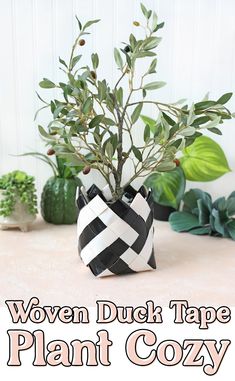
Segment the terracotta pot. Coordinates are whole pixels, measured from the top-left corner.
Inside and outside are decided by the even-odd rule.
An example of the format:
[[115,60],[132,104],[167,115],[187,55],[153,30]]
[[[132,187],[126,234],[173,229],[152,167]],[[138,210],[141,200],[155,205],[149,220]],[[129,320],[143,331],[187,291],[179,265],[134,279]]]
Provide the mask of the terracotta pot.
[[[5,217],[0,215],[0,228],[1,230],[5,230],[10,228],[14,228],[18,227],[21,231],[26,232],[29,230],[29,227],[36,218],[36,216],[29,213],[26,206],[18,200],[17,199],[14,210],[10,216]],[[0,200],[4,199],[3,190],[0,190]]]
[[86,193],[83,187],[79,189],[77,204],[78,202],[79,213],[77,226],[78,230],[79,254],[85,265],[89,266],[93,274],[98,277],[131,273],[143,271],[152,270],[156,268],[153,245],[153,238],[154,232],[153,223],[152,200],[150,192],[146,192],[143,186],[137,193],[131,186],[126,190],[125,197],[112,203],[110,192],[106,186],[102,191],[94,185]]

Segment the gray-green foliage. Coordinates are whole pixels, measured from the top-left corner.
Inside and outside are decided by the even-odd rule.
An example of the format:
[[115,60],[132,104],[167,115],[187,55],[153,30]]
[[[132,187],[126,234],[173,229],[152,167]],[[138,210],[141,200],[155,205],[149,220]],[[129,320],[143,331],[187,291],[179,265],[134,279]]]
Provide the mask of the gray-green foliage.
[[[61,90],[62,99],[53,99],[42,107],[50,107],[53,117],[47,128],[39,127],[40,134],[53,148],[58,156],[67,156],[77,165],[89,166],[98,170],[109,184],[114,200],[122,196],[123,188],[139,176],[143,177],[153,171],[168,171],[175,168],[174,158],[177,151],[191,144],[197,137],[201,135],[204,128],[219,134],[217,127],[225,119],[231,118],[230,112],[224,105],[233,94],[228,93],[216,101],[206,99],[191,106],[165,103],[157,100],[154,91],[165,85],[162,81],[156,80],[157,56],[156,49],[162,39],[157,35],[165,23],[159,23],[156,13],[141,5],[144,18],[143,25],[136,21],[132,24],[143,29],[143,36],[140,40],[132,33],[122,48],[114,48],[114,58],[120,75],[114,85],[109,85],[105,79],[99,78],[98,72],[100,60],[97,54],[93,53],[89,64],[81,64],[82,60],[81,52],[84,46],[88,28],[99,20],[90,21],[83,26],[77,18],[79,34],[74,43],[68,64],[60,58],[61,69],[65,72],[65,81],[57,84],[46,78],[39,84],[43,88],[56,88]],[[153,104],[156,108],[156,118],[151,125],[146,121],[144,128],[140,121],[140,115],[145,104]],[[150,61],[141,76],[136,77],[136,63],[147,57]],[[123,172],[127,161],[131,161],[133,169],[126,184],[123,183]],[[134,126],[138,127],[144,141],[141,145],[136,142],[133,130]],[[128,84],[128,92],[124,91],[123,82]],[[154,76],[152,82],[150,76]]]
[[19,201],[26,206],[29,213],[35,215],[37,212],[37,199],[35,186],[34,181],[34,177],[30,176],[23,172],[19,171],[15,171],[8,174],[4,175],[0,178],[0,190],[2,190],[3,199],[0,202],[0,215],[6,217],[11,215],[14,210],[16,202]]
[[172,213],[169,220],[172,228],[178,232],[188,232],[195,235],[209,235],[230,238],[235,240],[235,191],[228,198],[222,197],[213,202],[211,196],[207,193],[199,189],[193,189],[188,192],[186,192],[183,199],[184,203],[182,211]]
[[64,178],[66,179],[77,178],[77,175],[82,171],[83,167],[82,165],[78,166],[72,163],[73,155],[70,161],[69,157],[69,153],[65,158],[58,157],[56,156],[55,160],[49,159],[48,154],[46,155],[39,152],[29,152],[21,155],[19,156],[31,156],[35,157],[48,165],[49,165],[52,170],[55,177]]

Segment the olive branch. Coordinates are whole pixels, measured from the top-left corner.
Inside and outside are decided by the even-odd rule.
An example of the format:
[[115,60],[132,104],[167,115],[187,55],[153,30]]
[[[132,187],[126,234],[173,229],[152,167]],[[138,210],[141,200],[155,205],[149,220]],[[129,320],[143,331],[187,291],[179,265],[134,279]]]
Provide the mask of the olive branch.
[[[175,168],[175,159],[177,152],[189,145],[207,129],[212,133],[221,134],[218,126],[223,120],[232,118],[232,113],[223,105],[232,97],[231,93],[224,94],[216,101],[211,100],[207,97],[189,107],[186,103],[181,107],[181,102],[168,104],[149,98],[151,92],[164,86],[166,82],[158,81],[149,82],[148,77],[156,75],[157,61],[156,49],[162,39],[156,35],[165,23],[159,23],[156,13],[141,4],[141,9],[145,20],[143,24],[138,21],[133,22],[134,26],[143,29],[143,39],[138,39],[132,33],[122,49],[114,48],[114,58],[120,74],[114,86],[110,87],[106,80],[98,78],[99,57],[97,53],[91,54],[91,65],[78,67],[83,54],[76,55],[77,49],[84,49],[86,35],[91,34],[86,30],[100,20],[91,20],[82,25],[77,17],[79,33],[73,45],[68,65],[63,59],[58,58],[67,79],[57,84],[46,78],[39,83],[42,88],[57,88],[61,90],[63,96],[62,100],[54,99],[49,103],[40,98],[51,111],[53,118],[46,129],[39,125],[40,134],[54,150],[57,156],[65,157],[72,165],[84,165],[84,173],[88,174],[91,168],[98,170],[109,186],[115,201],[122,196],[124,188],[131,183],[138,177],[144,177],[152,171],[169,171]],[[136,78],[136,66],[143,58],[152,60],[140,78]],[[151,119],[141,114],[146,104],[153,104],[156,108],[156,119]],[[133,171],[126,183],[123,182],[123,175],[127,161],[132,163]],[[143,142],[140,146],[136,144],[133,129],[138,124],[139,131],[143,136]],[[138,95],[139,100],[135,100]]]

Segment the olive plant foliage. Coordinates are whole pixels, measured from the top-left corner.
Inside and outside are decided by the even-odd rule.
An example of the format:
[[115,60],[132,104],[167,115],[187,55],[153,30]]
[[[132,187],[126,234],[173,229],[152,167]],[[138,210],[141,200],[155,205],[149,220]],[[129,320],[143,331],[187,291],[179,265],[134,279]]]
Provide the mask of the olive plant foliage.
[[[156,13],[141,4],[144,22],[134,21],[132,25],[144,32],[142,38],[138,39],[134,34],[130,34],[129,39],[122,47],[114,49],[114,57],[119,73],[115,84],[109,85],[105,79],[99,78],[99,57],[95,52],[91,56],[91,62],[85,66],[80,64],[86,36],[91,25],[96,23],[100,20],[91,20],[82,25],[77,17],[79,33],[74,43],[68,64],[59,57],[60,65],[65,74],[66,80],[57,84],[46,78],[39,83],[42,88],[57,88],[61,90],[62,96],[60,100],[54,99],[50,103],[43,101],[46,107],[50,107],[53,117],[46,130],[39,125],[40,134],[55,150],[56,155],[69,159],[71,165],[84,165],[87,174],[89,168],[97,169],[109,185],[114,201],[122,196],[124,188],[139,177],[143,177],[154,171],[158,172],[171,170],[175,168],[174,158],[178,151],[191,144],[198,136],[202,135],[202,130],[207,129],[215,133],[221,133],[217,127],[225,119],[231,118],[231,113],[224,105],[231,97],[231,93],[225,94],[216,101],[206,98],[190,106],[181,102],[168,104],[157,100],[155,91],[166,84],[161,81],[156,81],[157,55],[156,49],[162,39],[157,35],[165,23],[159,23]],[[156,117],[154,122],[149,123],[147,118],[140,118],[145,104],[153,104],[156,108]],[[123,180],[124,169],[128,161],[132,164],[133,170],[125,184]],[[138,63],[145,62],[148,58],[149,62],[141,75],[136,76],[136,67]],[[143,138],[141,145],[135,141],[134,127],[138,129]]]

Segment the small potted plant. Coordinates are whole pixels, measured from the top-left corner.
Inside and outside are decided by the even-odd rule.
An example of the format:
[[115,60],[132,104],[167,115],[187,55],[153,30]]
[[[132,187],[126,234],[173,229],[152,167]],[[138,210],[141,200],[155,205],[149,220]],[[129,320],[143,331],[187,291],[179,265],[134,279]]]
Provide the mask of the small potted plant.
[[[229,110],[216,101],[209,100],[196,103],[191,106],[165,103],[156,99],[156,93],[151,98],[151,93],[165,85],[163,81],[149,80],[156,72],[157,62],[155,49],[160,43],[159,30],[163,27],[163,23],[159,23],[156,13],[140,4],[145,20],[143,24],[134,20],[134,27],[143,29],[143,37],[137,38],[133,33],[120,49],[114,48],[114,58],[119,71],[118,77],[114,85],[109,85],[106,80],[99,78],[99,57],[95,52],[91,56],[91,63],[79,65],[82,59],[81,52],[85,46],[88,27],[100,20],[87,21],[83,26],[77,18],[79,33],[74,43],[68,63],[59,58],[67,79],[57,84],[45,77],[39,84],[44,88],[57,88],[61,90],[62,98],[47,104],[54,116],[47,129],[39,126],[40,135],[53,147],[57,156],[70,158],[77,165],[83,165],[86,174],[92,169],[98,170],[107,184],[103,190],[94,186],[87,190],[80,188],[78,202],[80,209],[78,220],[78,234],[80,257],[96,276],[104,276],[150,270],[156,268],[153,250],[153,221],[151,193],[143,187],[137,191],[131,186],[136,179],[155,171],[160,172],[173,170],[176,166],[175,159],[177,152],[194,141],[203,132],[203,123],[192,125],[196,118],[209,118],[216,126],[226,118],[232,118]],[[153,127],[147,123],[143,128],[140,122],[140,116],[146,104],[154,105],[157,113],[157,123]],[[143,74],[136,76],[136,68],[140,64]],[[137,144],[136,134],[144,136],[142,142]],[[128,165],[128,179],[123,175]],[[148,64],[144,58],[151,60]]]
[[35,186],[34,182],[34,178],[21,171],[16,171],[3,175],[0,179],[0,228],[3,230],[11,228],[19,227],[22,232],[27,232],[31,223],[35,220],[37,212],[37,199]]
[[56,156],[55,161],[48,157],[56,154],[53,148],[49,148],[46,155],[39,152],[29,152],[20,156],[33,156],[41,160],[50,166],[53,172],[53,176],[49,178],[43,188],[40,205],[41,207],[41,215],[46,222],[56,224],[73,224],[77,222],[78,213],[78,209],[76,205],[76,195],[77,187],[80,187],[82,184],[81,180],[76,176],[83,170],[83,166],[74,166],[69,165],[68,160]]
[[185,190],[187,180],[195,182],[207,182],[212,181],[222,176],[226,173],[230,171],[226,157],[220,146],[212,139],[206,136],[201,136],[196,139],[193,144],[183,150],[183,155],[176,159],[175,158],[176,168],[169,172],[155,172],[149,175],[145,181],[145,185],[151,188],[154,202],[154,218],[163,221],[168,221],[170,214],[179,209]]
[[213,202],[210,194],[199,189],[191,189],[190,191],[186,192],[183,198],[183,206],[182,211],[172,213],[169,219],[172,229],[178,232],[188,232],[194,235],[209,235],[219,237],[230,238],[235,240],[235,192],[232,192],[228,198],[222,197],[219,198]]

